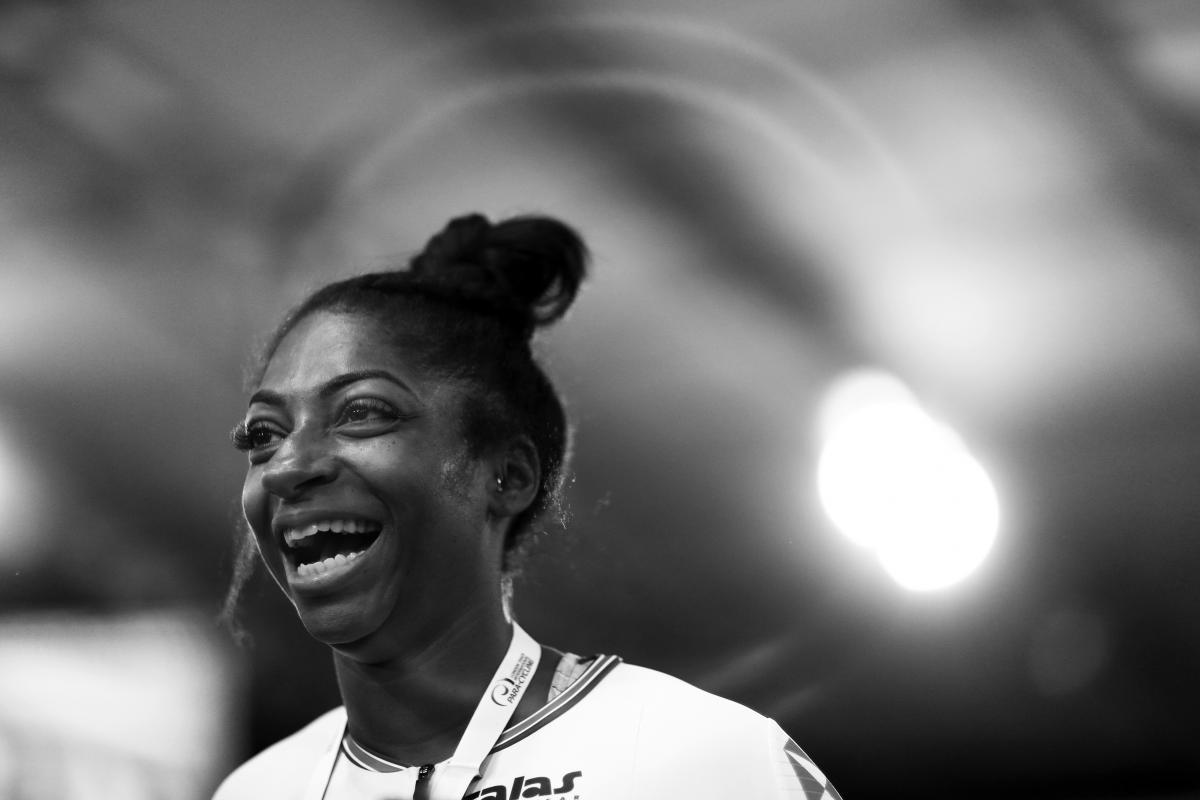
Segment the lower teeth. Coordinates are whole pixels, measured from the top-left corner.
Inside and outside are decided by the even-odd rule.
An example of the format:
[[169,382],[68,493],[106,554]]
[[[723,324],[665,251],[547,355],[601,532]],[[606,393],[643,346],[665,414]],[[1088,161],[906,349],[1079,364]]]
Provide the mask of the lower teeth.
[[357,558],[361,554],[358,552],[353,552],[348,554],[341,554],[313,563],[303,563],[298,566],[297,571],[298,575],[303,576],[320,575],[336,567],[345,565]]

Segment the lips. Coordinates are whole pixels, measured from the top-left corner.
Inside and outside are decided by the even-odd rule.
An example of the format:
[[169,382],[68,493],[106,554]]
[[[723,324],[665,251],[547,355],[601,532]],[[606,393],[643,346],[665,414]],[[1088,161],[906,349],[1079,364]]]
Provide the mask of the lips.
[[283,527],[280,535],[284,553],[296,575],[302,578],[312,578],[338,571],[362,556],[379,536],[383,526],[376,521],[358,518],[329,518]]

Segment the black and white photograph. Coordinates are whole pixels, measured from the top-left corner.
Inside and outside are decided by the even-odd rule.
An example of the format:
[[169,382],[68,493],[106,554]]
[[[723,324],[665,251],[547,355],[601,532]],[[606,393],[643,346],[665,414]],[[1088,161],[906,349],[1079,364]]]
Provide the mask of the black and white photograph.
[[1200,3],[1185,0],[0,0],[0,800],[1200,800]]

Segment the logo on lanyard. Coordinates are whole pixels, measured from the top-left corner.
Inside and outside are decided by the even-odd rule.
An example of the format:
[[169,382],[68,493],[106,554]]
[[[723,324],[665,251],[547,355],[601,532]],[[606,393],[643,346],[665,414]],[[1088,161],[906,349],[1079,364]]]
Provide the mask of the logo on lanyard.
[[509,676],[502,678],[494,683],[491,689],[490,694],[492,701],[501,706],[510,705],[515,701],[530,676],[535,661],[523,652]]

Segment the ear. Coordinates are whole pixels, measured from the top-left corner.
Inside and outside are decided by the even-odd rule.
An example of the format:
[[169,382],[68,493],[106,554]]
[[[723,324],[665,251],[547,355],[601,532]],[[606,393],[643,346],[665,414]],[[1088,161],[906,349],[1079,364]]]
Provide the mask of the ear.
[[489,487],[490,495],[489,510],[493,516],[503,518],[516,516],[529,507],[536,497],[540,483],[541,469],[536,449],[529,437],[522,435],[512,439],[504,446],[498,449],[491,460],[493,469]]

